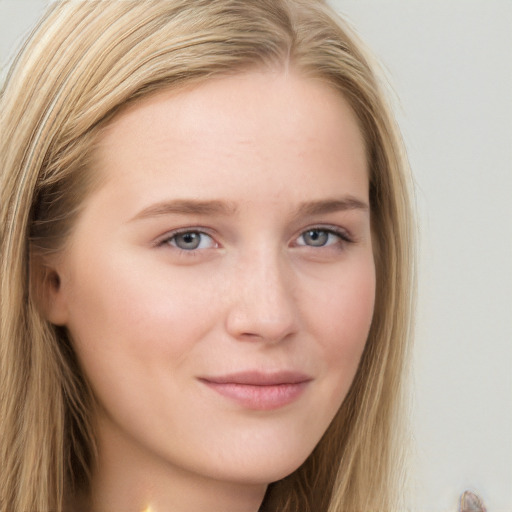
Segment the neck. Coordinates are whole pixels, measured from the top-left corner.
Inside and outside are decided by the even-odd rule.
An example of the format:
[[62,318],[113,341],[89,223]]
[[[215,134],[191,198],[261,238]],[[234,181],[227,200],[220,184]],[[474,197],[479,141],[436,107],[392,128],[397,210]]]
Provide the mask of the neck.
[[82,500],[88,512],[110,512],[114,510],[122,510],[126,512],[203,512],[207,510],[227,512],[257,512],[264,496],[265,487],[240,485],[189,477],[185,475],[180,475],[175,471],[170,471],[163,477],[149,474],[143,475],[143,471],[131,474],[107,478],[100,472],[94,477],[90,495]]
[[139,483],[137,492],[127,484],[119,482],[104,482],[114,486],[94,483],[89,494],[79,494],[69,501],[69,505],[65,510],[76,512],[110,512],[114,510],[122,510],[128,512],[203,512],[207,510],[227,512],[257,512],[262,502],[265,490],[244,489],[239,486],[215,485],[206,486],[196,485],[180,485],[183,483],[174,481],[163,489],[153,483],[146,485]]

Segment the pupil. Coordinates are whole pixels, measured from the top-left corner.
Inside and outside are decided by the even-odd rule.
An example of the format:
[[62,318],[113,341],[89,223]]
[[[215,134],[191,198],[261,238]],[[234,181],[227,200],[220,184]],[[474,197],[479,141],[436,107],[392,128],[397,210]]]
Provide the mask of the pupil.
[[307,243],[308,241],[311,245],[318,246],[324,246],[327,241],[328,236],[327,232],[320,230],[312,230],[308,232],[307,232],[305,236]]
[[190,249],[194,249],[198,247],[200,242],[200,238],[198,233],[184,233],[178,237],[177,242],[177,246],[182,245],[182,248]]

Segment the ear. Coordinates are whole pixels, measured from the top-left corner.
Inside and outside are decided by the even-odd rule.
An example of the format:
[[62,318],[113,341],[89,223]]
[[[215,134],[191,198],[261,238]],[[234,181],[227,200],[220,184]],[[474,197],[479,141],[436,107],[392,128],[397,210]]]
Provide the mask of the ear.
[[54,325],[63,326],[67,324],[68,318],[68,312],[66,299],[62,284],[61,272],[57,261],[48,261],[53,259],[31,254],[30,261],[30,279],[31,289],[37,306],[44,318]]

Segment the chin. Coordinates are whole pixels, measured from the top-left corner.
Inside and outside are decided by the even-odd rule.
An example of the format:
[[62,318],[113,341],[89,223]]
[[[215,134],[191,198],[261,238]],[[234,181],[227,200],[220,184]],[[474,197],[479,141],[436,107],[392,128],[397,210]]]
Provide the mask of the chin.
[[[297,448],[293,453],[279,453],[275,451],[266,457],[262,457],[261,453],[255,457],[248,455],[241,461],[233,462],[233,464],[226,462],[226,466],[221,471],[224,475],[218,475],[220,478],[250,485],[259,485],[263,484],[267,485],[280,480],[288,476],[298,469],[305,461],[310,454],[312,450],[305,452]],[[236,468],[236,472],[230,472],[231,476],[224,473],[226,467],[232,468]]]

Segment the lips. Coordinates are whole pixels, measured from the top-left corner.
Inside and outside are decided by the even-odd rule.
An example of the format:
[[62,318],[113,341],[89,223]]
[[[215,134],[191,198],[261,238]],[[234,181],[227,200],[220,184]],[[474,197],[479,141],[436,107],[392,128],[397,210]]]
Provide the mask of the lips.
[[280,408],[290,404],[299,398],[312,380],[310,376],[299,372],[287,371],[267,373],[256,371],[249,371],[220,376],[205,377],[198,379],[215,392],[244,408],[255,410],[271,410]]

